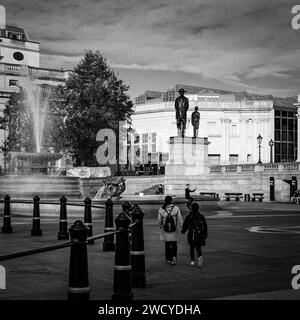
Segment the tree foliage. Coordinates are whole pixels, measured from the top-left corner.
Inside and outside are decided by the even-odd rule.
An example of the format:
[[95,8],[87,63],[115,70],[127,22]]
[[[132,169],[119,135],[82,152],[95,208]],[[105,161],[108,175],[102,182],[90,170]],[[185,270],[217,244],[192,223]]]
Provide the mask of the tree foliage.
[[55,119],[52,138],[56,151],[64,151],[73,154],[77,164],[96,165],[95,153],[99,144],[96,140],[96,136],[98,131],[103,128],[112,128],[117,134],[118,130],[119,121],[128,121],[133,111],[132,107],[133,105],[127,93],[129,87],[124,84],[115,74],[99,51],[93,52],[88,50],[83,58],[70,74],[64,86],[58,86],[51,96],[51,102],[50,106]]

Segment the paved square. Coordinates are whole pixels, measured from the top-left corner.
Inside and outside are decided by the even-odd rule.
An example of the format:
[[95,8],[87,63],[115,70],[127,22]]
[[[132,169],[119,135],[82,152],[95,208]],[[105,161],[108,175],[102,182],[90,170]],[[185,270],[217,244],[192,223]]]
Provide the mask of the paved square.
[[[156,212],[149,210],[145,213],[145,243],[147,278],[147,289],[134,289],[134,299],[218,299],[300,299],[300,290],[292,290],[291,284],[292,278],[291,270],[294,265],[300,265],[300,206],[280,203],[253,203],[219,202],[219,207],[205,207],[209,231],[208,245],[204,248],[204,265],[201,269],[189,265],[188,247],[185,235],[180,238],[178,250],[178,265],[174,267],[164,263],[164,245],[159,239],[159,229],[156,223]],[[7,290],[0,290],[0,299],[66,299],[68,280],[69,248],[1,262],[7,273]],[[58,218],[47,216],[47,212],[41,212],[43,237],[30,238],[31,218],[20,215],[16,216],[12,211],[13,234],[0,234],[0,255],[57,243]],[[114,253],[102,252],[102,240],[88,246],[91,299],[110,299],[112,293]],[[104,220],[101,214],[94,214],[94,234],[104,232]],[[76,219],[70,217],[69,224]]]

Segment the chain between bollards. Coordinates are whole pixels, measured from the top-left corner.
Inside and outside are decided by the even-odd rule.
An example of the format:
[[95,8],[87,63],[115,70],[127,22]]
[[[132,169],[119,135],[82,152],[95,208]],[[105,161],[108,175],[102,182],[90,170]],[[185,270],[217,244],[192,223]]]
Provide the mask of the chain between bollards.
[[[113,213],[113,203],[111,199],[108,199],[105,204],[106,208],[105,223],[105,227],[104,232],[110,232],[114,230]],[[103,251],[115,251],[114,235],[111,235],[104,237],[103,247]]]
[[87,247],[87,241],[88,229],[82,221],[78,220],[69,228],[71,239],[73,243],[70,250],[69,278],[68,295],[68,300],[89,300],[90,287],[89,286],[88,264]]
[[[92,218],[91,207],[92,201],[88,196],[84,201],[84,223],[88,229],[88,237],[92,237],[93,235]],[[88,240],[88,244],[94,244],[94,240],[92,239],[90,240]]]
[[4,211],[3,222],[2,233],[12,233],[11,219],[10,208],[10,196],[8,195],[7,194],[4,198]]
[[115,256],[114,275],[114,279],[112,300],[129,301],[133,299],[132,286],[132,269],[130,255],[129,229],[129,225],[131,221],[129,217],[122,211],[115,220],[117,230],[120,230],[120,232],[116,234],[116,245]]
[[68,240],[69,238],[68,228],[67,215],[67,198],[64,196],[63,195],[60,199],[60,218],[59,225],[58,240]]
[[40,199],[36,194],[33,199],[34,202],[33,207],[33,219],[32,223],[31,236],[40,236],[42,235],[42,231],[40,228],[40,210],[39,203]]

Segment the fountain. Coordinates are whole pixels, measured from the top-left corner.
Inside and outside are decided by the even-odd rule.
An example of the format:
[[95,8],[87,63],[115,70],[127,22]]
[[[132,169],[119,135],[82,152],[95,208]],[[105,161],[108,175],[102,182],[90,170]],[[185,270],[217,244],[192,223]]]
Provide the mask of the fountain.
[[[42,198],[53,198],[57,200],[63,195],[69,198],[81,198],[80,183],[80,179],[71,177],[60,176],[56,169],[56,161],[63,157],[63,155],[54,153],[52,148],[45,149],[41,146],[48,144],[44,140],[46,116],[48,112],[48,100],[43,96],[42,88],[36,85],[30,85],[26,92],[26,115],[30,123],[32,130],[30,130],[29,139],[24,142],[20,151],[12,151],[8,152],[9,164],[9,174],[4,176],[0,177],[0,196],[2,197],[8,194],[14,198],[32,198],[35,194]],[[29,129],[26,126],[24,130]]]
[[[29,129],[30,133],[22,143],[18,151],[8,153],[9,157],[9,175],[0,177],[0,197],[4,197],[7,194],[14,198],[31,198],[36,195],[42,198],[51,198],[57,200],[63,195],[68,199],[74,199],[89,196],[94,193],[94,189],[98,190],[103,183],[104,178],[94,177],[68,176],[60,175],[56,166],[56,161],[64,156],[61,154],[55,153],[52,147],[47,147],[47,134],[45,126],[49,109],[48,99],[43,95],[42,88],[36,85],[30,85],[26,92],[26,115],[29,120],[31,126]],[[24,130],[29,128],[25,125]]]
[[32,139],[34,148],[29,151],[23,150],[19,152],[10,152],[10,161],[11,173],[22,175],[43,174],[55,173],[55,161],[59,160],[62,156],[61,154],[46,152],[42,150],[43,137],[46,117],[48,110],[48,99],[43,96],[41,87],[37,85],[29,85],[29,87],[25,90],[27,103],[27,111],[32,125],[33,133]]

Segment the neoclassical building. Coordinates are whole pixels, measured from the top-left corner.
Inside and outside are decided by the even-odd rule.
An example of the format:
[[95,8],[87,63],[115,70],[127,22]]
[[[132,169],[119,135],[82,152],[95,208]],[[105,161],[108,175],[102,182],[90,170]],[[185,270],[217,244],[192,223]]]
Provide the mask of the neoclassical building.
[[[174,102],[180,88],[186,89],[185,95],[189,100],[189,106],[186,136],[192,136],[191,114],[198,105],[200,117],[199,137],[208,137],[209,142],[208,151],[209,160],[212,165],[257,163],[259,159],[259,148],[261,152],[261,162],[273,162],[295,161],[297,157],[297,114],[296,97],[280,98],[269,95],[258,95],[245,92],[237,92],[177,84],[166,92],[147,91],[135,99],[135,112],[132,118],[132,127],[135,131],[135,135],[140,137],[132,140],[133,148],[135,152],[135,163],[150,164],[152,159],[158,159],[157,155],[162,154],[161,165],[165,163],[169,149],[169,136],[177,136]],[[262,138],[260,148],[257,138],[260,134]],[[269,142],[273,140],[272,155]]]

